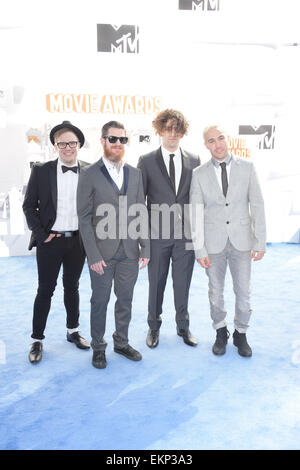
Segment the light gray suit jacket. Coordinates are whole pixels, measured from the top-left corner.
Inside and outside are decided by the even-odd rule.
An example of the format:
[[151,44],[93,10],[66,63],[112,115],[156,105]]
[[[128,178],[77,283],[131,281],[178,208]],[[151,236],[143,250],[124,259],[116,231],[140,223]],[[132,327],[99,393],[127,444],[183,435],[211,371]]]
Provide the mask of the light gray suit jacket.
[[196,259],[201,258],[213,253],[220,253],[225,247],[228,239],[237,250],[244,251],[253,250],[266,251],[266,229],[263,197],[253,162],[232,156],[228,190],[225,198],[217,179],[212,159],[193,171],[190,193],[190,201],[194,210],[197,204],[199,209],[196,221],[195,216],[196,211],[193,211],[193,241]]
[[[124,193],[126,200],[121,195],[110,176],[102,159],[82,171],[81,170],[78,185],[77,194],[77,209],[79,221],[79,228],[86,252],[89,266],[102,260],[107,261],[113,257],[119,246],[120,238],[122,238],[125,252],[128,258],[134,259],[139,257],[150,258],[150,242],[148,238],[142,238],[132,239],[127,236],[128,228],[131,221],[138,216],[128,216],[128,209],[134,204],[140,204],[145,207],[145,202],[141,171],[127,164],[123,166],[124,176]],[[96,226],[104,219],[108,220],[105,208],[109,204],[114,210],[115,217],[111,221],[111,228],[115,223],[116,231],[112,230],[103,237],[99,239],[99,231]],[[145,214],[147,214],[146,206],[145,208]]]

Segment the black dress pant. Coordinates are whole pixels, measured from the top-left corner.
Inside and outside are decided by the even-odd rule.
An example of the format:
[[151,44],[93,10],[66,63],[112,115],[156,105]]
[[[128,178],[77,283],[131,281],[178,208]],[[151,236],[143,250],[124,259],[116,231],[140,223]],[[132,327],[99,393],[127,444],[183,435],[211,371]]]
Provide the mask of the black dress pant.
[[44,332],[51,304],[51,297],[53,296],[61,266],[63,267],[63,272],[62,276],[64,292],[64,304],[66,309],[67,317],[66,326],[71,329],[79,326],[79,280],[85,261],[85,253],[78,233],[72,237],[55,237],[49,242],[37,246],[36,254],[38,273],[38,289],[34,304],[33,315],[33,327],[32,338],[37,339],[44,339]]
[[183,330],[187,331],[189,328],[189,318],[188,305],[189,291],[191,282],[195,259],[193,250],[185,250],[185,240],[151,240],[151,258],[148,267],[149,290],[148,313],[148,324],[151,329],[157,330],[161,327],[162,320],[161,316],[165,289],[168,276],[170,262],[172,261],[172,273],[174,302],[176,314],[175,319],[178,330]]

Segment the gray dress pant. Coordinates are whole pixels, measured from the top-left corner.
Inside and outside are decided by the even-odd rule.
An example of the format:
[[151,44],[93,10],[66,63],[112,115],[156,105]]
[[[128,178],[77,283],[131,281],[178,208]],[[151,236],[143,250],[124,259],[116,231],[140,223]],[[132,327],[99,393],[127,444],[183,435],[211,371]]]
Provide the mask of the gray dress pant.
[[128,345],[128,331],[131,318],[132,301],[134,288],[138,275],[139,266],[138,259],[129,259],[125,253],[122,242],[121,242],[117,251],[113,258],[105,263],[108,265],[104,269],[104,274],[100,275],[90,269],[91,285],[92,290],[91,305],[91,345],[94,350],[105,350],[107,345],[104,337],[106,326],[107,307],[109,302],[113,281],[114,283],[114,292],[116,296],[115,309],[115,332],[113,333],[114,347],[123,348]]
[[249,325],[249,321],[252,311],[250,305],[250,290],[251,268],[251,251],[240,251],[234,248],[228,239],[226,246],[222,252],[215,254],[208,254],[211,262],[211,267],[206,269],[206,273],[209,279],[209,289],[208,293],[210,305],[210,312],[213,323],[213,327],[216,329],[226,326],[225,318],[227,314],[224,304],[224,286],[227,267],[229,265],[233,283],[233,288],[235,295],[235,312],[234,323],[235,329],[241,333],[245,333]]

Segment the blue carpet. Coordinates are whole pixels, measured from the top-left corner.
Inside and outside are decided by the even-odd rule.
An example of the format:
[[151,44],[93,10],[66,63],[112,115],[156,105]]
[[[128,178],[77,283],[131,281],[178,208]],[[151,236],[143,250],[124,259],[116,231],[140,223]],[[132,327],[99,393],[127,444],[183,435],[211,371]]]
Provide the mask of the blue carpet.
[[[146,270],[140,272],[134,295],[133,316],[130,328],[130,343],[143,353],[143,361],[134,363],[114,353],[111,338],[114,329],[113,294],[109,305],[106,336],[108,367],[104,370],[97,370],[91,364],[91,351],[81,351],[65,339],[65,315],[62,303],[62,286],[60,280],[56,289],[47,325],[43,361],[33,367],[28,361],[31,338],[32,305],[37,286],[35,256],[0,258],[1,319],[0,348],[0,449],[4,450],[133,449],[152,449],[275,450],[300,449],[300,245],[276,244],[269,246],[264,260],[253,264],[252,297],[253,314],[247,336],[253,350],[253,357],[249,359],[239,357],[230,337],[226,355],[221,357],[214,356],[211,351],[215,336],[209,313],[207,294],[207,278],[201,267],[196,264],[190,294],[191,330],[199,342],[197,349],[186,346],[176,334],[171,279],[168,280],[159,346],[154,351],[146,347],[145,340],[148,328],[146,323],[148,286]],[[89,340],[89,310],[90,286],[88,270],[85,266],[81,281],[81,333]],[[232,335],[234,301],[229,273],[224,294],[228,311],[228,327]]]

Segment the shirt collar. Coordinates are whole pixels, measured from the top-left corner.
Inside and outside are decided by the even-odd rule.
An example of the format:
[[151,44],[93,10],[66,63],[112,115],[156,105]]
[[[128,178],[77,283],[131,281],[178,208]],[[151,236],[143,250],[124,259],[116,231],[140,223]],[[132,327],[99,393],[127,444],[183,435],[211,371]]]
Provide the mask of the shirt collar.
[[166,149],[162,146],[161,147],[162,153],[163,157],[164,157],[169,159],[170,154],[174,154],[176,158],[181,156],[181,152],[179,146],[178,149],[176,151],[172,152]]
[[226,159],[221,162],[218,161],[212,157],[211,162],[212,160],[213,165],[217,168],[219,167],[221,163],[225,162],[227,166],[228,165],[230,164],[232,159],[232,155],[230,154],[228,154],[228,157],[227,155]]
[[[116,165],[110,161],[104,156],[102,158],[104,163],[107,168],[108,169],[113,171],[117,171]],[[123,160],[121,160],[120,165],[120,170],[124,167],[124,163],[125,164]]]
[[70,166],[69,165],[65,165],[60,159],[59,157],[58,159],[58,166],[60,167],[65,166],[69,166],[70,168],[72,167],[76,167],[80,166],[78,165],[78,161],[76,161],[76,163]]

